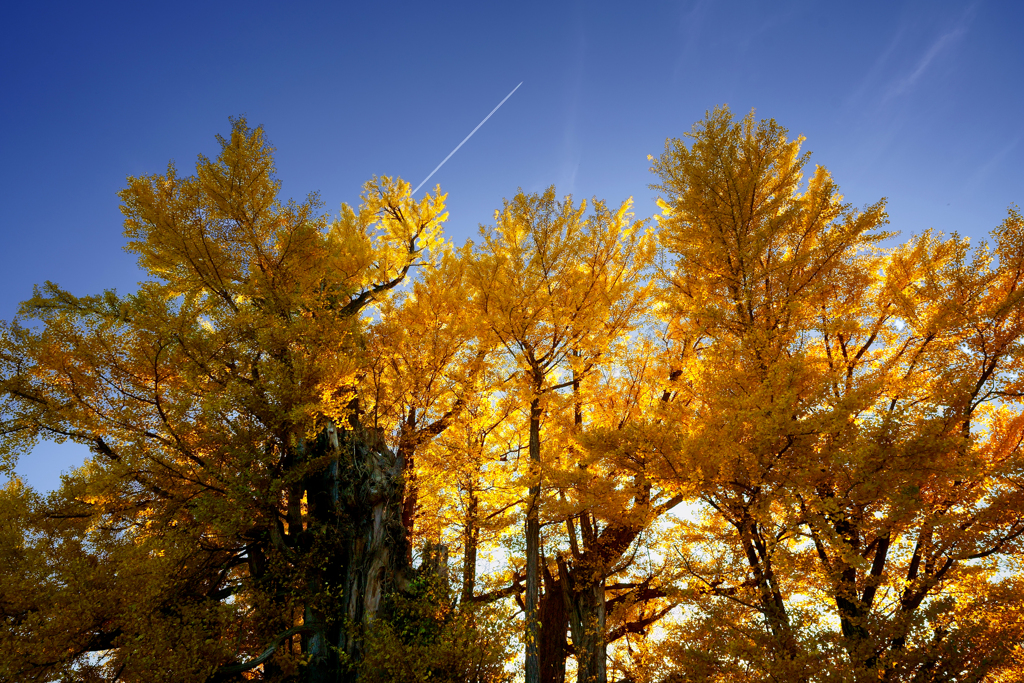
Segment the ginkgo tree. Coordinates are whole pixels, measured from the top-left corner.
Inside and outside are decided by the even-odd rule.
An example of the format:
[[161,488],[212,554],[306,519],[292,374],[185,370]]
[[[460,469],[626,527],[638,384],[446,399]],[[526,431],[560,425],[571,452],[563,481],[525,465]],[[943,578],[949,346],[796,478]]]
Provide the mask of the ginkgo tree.
[[666,256],[663,297],[674,328],[675,390],[688,399],[666,405],[665,421],[687,435],[669,459],[693,481],[703,507],[703,521],[680,533],[692,540],[686,564],[698,610],[680,625],[672,656],[680,676],[717,680],[981,680],[1007,673],[1022,626],[1015,571],[1024,525],[1020,472],[1023,461],[1019,381],[1024,225],[1015,210],[995,232],[995,250],[981,244],[971,257],[966,239],[925,234],[891,250],[880,247],[886,217],[881,202],[858,211],[843,203],[834,183],[821,166],[800,186],[807,157],[774,121],[737,120],[723,107],[695,126],[689,145],[672,140],[654,167],[661,179],[660,235]]
[[0,455],[5,472],[41,438],[85,443],[93,455],[46,497],[11,476],[0,495],[0,681],[425,681],[562,683],[574,671],[578,683],[1011,681],[1024,680],[1024,409],[1024,218],[1013,208],[986,244],[930,232],[898,242],[881,202],[857,210],[843,201],[835,181],[773,120],[737,119],[724,107],[712,111],[654,161],[661,213],[652,225],[621,206],[521,191],[503,203],[477,242],[454,247],[442,238],[446,198],[438,189],[417,201],[402,180],[376,177],[364,186],[361,205],[328,216],[316,196],[284,202],[264,132],[235,119],[216,159],[199,158],[193,175],[166,172],[129,179],[121,195],[129,251],[137,255],[145,278],[135,293],[77,296],[47,282],[0,331]]
[[[542,421],[555,392],[573,388],[600,364],[606,362],[613,343],[636,323],[646,298],[645,273],[652,255],[653,241],[643,225],[632,222],[628,200],[614,212],[599,200],[588,217],[586,201],[576,205],[570,197],[558,201],[553,186],[540,195],[520,192],[495,213],[496,225],[483,229],[483,241],[473,268],[473,300],[482,324],[507,354],[507,362],[517,381],[508,387],[528,409],[528,495],[525,514],[525,556],[526,682],[537,683],[541,676],[540,639],[540,509],[543,472]],[[582,646],[579,652],[586,679],[605,662],[592,662]],[[601,604],[590,607],[603,616],[603,592],[589,586],[578,591],[590,591]],[[594,656],[604,652],[594,645]]]
[[[40,436],[72,439],[90,446],[94,456],[45,503],[12,483],[4,513],[20,530],[4,549],[17,569],[3,573],[4,643],[17,656],[5,658],[2,677],[21,681],[92,675],[131,680],[227,680],[258,668],[266,679],[302,673],[305,680],[337,680],[359,656],[362,637],[357,627],[372,621],[387,595],[408,580],[401,540],[401,468],[379,438],[361,425],[358,385],[364,367],[365,310],[403,282],[412,267],[432,264],[446,215],[442,194],[412,200],[407,183],[384,178],[367,183],[359,211],[345,205],[333,222],[322,213],[315,194],[302,203],[280,201],[271,152],[262,132],[237,119],[216,160],[199,157],[194,176],[182,177],[172,165],[164,174],[132,178],[121,195],[128,245],[148,277],[134,294],[76,297],[49,283],[21,307],[21,315],[36,326],[16,322],[3,328],[0,355],[4,411],[1,443],[6,458]],[[89,597],[73,611],[62,604],[74,593]],[[46,558],[46,569],[24,564],[32,554]],[[26,593],[25,576],[36,576],[36,587]]]
[[[380,431],[397,457],[403,473],[404,493],[402,520],[408,542],[413,540],[420,495],[418,457],[470,406],[482,403],[494,385],[491,366],[492,340],[478,334],[475,317],[465,304],[470,295],[467,271],[471,256],[467,247],[457,251],[446,245],[439,253],[435,264],[418,278],[409,290],[379,303],[379,320],[369,329],[363,397],[367,426]],[[411,557],[412,543],[407,543],[406,553]]]

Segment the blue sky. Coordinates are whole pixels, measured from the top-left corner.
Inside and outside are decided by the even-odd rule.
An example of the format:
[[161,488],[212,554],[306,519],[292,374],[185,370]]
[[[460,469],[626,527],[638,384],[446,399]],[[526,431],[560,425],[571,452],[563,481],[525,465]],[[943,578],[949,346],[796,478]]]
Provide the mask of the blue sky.
[[[907,235],[931,228],[980,238],[1001,221],[1010,203],[1024,204],[1024,2],[840,2],[724,0],[684,2],[259,3],[8,3],[0,17],[0,184],[0,318],[9,320],[34,283],[50,279],[82,295],[112,287],[129,292],[140,277],[123,244],[116,192],[129,175],[162,172],[171,158],[188,173],[198,153],[215,154],[215,134],[229,131],[228,116],[241,115],[264,127],[277,149],[278,171],[286,197],[318,190],[331,213],[343,202],[357,203],[361,184],[375,174],[399,175],[416,186],[517,83],[524,85],[431,180],[449,194],[449,237],[458,242],[474,236],[506,196],[555,184],[559,192],[617,202],[633,195],[638,217],[655,213],[647,155],[661,153],[666,138],[682,136],[706,110],[726,102],[738,115],[753,109],[806,137],[813,162],[829,167],[849,201],[862,206],[888,196],[891,227]],[[18,472],[39,489],[53,488],[61,471],[82,461],[84,449],[44,444],[23,459]]]

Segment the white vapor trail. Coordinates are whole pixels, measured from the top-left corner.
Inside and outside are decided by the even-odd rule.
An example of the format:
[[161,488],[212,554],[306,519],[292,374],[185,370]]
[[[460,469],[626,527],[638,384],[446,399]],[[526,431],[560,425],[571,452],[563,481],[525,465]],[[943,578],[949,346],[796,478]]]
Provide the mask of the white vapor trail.
[[477,131],[512,95],[522,85],[522,81],[476,126],[476,127],[457,145],[420,184],[411,192],[414,196],[422,186],[477,132]]

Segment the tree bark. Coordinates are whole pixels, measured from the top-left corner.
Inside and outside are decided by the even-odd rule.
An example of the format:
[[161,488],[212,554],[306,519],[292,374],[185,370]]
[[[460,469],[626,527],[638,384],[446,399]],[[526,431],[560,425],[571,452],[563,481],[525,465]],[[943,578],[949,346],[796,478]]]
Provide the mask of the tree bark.
[[566,660],[569,652],[567,637],[568,621],[563,594],[564,580],[560,568],[558,576],[553,576],[546,562],[542,565],[545,592],[540,599],[539,612],[540,616],[539,677],[541,683],[564,683],[565,679]]
[[533,482],[530,486],[525,528],[526,543],[525,640],[526,647],[525,666],[525,683],[540,683],[539,640],[540,632],[538,616],[540,531],[539,519],[540,477],[539,467],[540,461],[540,422],[542,414],[541,399],[536,393],[530,408],[529,443],[530,476]]
[[404,498],[402,506],[402,523],[407,541],[405,549],[407,565],[411,566],[415,517],[418,505],[418,484],[416,480],[415,459],[416,443],[415,434],[417,425],[415,408],[410,408],[402,426],[397,455],[402,472],[404,488]]
[[[310,661],[303,679],[309,683],[343,683],[356,681],[356,667],[362,656],[363,632],[376,618],[389,594],[406,587],[409,577],[403,520],[401,463],[374,434],[362,429],[354,419],[350,429],[341,431],[332,424],[317,441],[316,452],[330,455],[328,466],[308,477],[306,484],[312,534],[332,539],[324,544],[325,557],[312,577],[311,588],[318,594],[341,595],[340,611],[326,612],[312,601],[306,607],[304,621],[313,630],[304,640],[304,649]],[[345,666],[339,654],[344,654]]]
[[469,604],[473,599],[475,590],[477,555],[479,539],[478,512],[479,500],[474,489],[470,488],[467,492],[469,500],[465,526],[463,535],[464,539],[464,550],[462,576],[461,602]]
[[796,659],[798,652],[797,645],[784,601],[775,576],[768,550],[759,533],[756,523],[745,509],[740,519],[733,523],[738,531],[742,547],[759,593],[759,601],[769,629],[781,652],[789,659]]
[[562,590],[568,624],[571,631],[573,646],[577,663],[577,683],[607,683],[606,662],[606,607],[604,577],[605,567],[589,566],[585,563],[570,570],[563,559],[559,558],[559,574],[564,577]]

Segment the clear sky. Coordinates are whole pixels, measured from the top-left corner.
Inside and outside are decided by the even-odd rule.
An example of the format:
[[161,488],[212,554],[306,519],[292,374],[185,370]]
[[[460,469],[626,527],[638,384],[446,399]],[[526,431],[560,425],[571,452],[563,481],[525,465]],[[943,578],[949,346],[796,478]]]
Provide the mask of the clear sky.
[[[198,153],[216,154],[215,134],[229,131],[228,116],[241,115],[264,127],[277,149],[278,170],[286,197],[318,190],[332,213],[343,202],[356,203],[362,183],[375,174],[399,175],[416,186],[518,82],[524,85],[431,180],[449,194],[449,237],[458,242],[468,239],[519,186],[531,192],[555,183],[559,193],[618,201],[633,196],[641,218],[655,212],[647,154],[659,155],[667,137],[680,137],[711,107],[726,103],[740,116],[753,108],[806,138],[813,162],[827,166],[855,206],[888,197],[891,227],[907,235],[931,228],[980,238],[999,223],[1011,203],[1024,204],[1024,1],[1012,0],[885,2],[789,1],[358,3],[356,2],[5,3],[0,23],[0,318],[9,319],[34,284],[50,279],[79,294],[114,288],[130,292],[140,278],[132,257],[124,252],[117,197],[127,175],[162,172],[171,158],[188,174]],[[41,490],[55,487],[61,470],[82,462],[84,449],[44,444],[23,459],[18,472]]]

